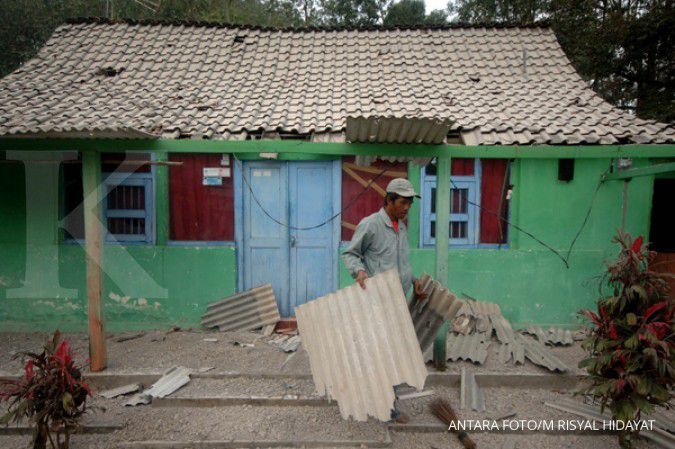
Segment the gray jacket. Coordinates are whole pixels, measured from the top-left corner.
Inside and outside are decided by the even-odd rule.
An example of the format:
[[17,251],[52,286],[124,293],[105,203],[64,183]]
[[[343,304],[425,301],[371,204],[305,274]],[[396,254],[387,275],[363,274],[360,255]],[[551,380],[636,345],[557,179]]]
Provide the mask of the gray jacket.
[[413,282],[414,278],[408,255],[409,251],[407,230],[404,223],[399,220],[399,233],[395,231],[389,217],[383,208],[377,212],[362,219],[357,228],[349,245],[343,253],[343,260],[351,276],[356,279],[359,271],[364,270],[370,277],[393,268],[397,268],[404,292],[407,294]]

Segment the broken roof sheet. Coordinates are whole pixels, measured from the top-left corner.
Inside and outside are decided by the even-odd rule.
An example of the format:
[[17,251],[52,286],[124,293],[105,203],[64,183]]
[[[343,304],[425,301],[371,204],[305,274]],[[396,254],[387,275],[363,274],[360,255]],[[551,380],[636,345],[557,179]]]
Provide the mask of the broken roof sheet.
[[252,134],[256,136],[295,134],[319,141],[332,141],[350,133],[347,117],[361,117],[364,127],[386,116],[389,121],[404,120],[414,128],[422,122],[442,124],[400,136],[387,131],[380,120],[376,134],[366,133],[368,142],[380,134],[385,140],[438,142],[448,122],[450,134],[469,145],[663,143],[675,142],[674,125],[641,120],[609,104],[596,95],[573,69],[550,28],[536,25],[527,27],[463,26],[399,29],[281,30],[199,24],[118,22],[87,18],[58,27],[37,55],[0,81],[0,135],[51,135],[105,129],[129,129],[165,138],[243,139]]
[[366,280],[366,290],[355,284],[304,304],[295,309],[300,334],[309,357],[313,379],[318,392],[336,399],[343,418],[353,417],[356,421],[366,421],[369,415],[383,421],[389,420],[395,397],[392,386],[404,383],[421,390],[425,383],[427,372],[397,272],[391,269]]
[[281,319],[273,289],[271,284],[265,284],[212,303],[207,306],[207,311],[202,317],[201,325],[211,328],[217,327],[221,331],[250,330],[277,323]]
[[420,346],[423,353],[430,349],[437,334],[444,321],[453,319],[463,303],[456,298],[456,296],[438,282],[425,273],[419,279],[423,291],[428,294],[428,298],[420,300],[414,295],[408,306]]

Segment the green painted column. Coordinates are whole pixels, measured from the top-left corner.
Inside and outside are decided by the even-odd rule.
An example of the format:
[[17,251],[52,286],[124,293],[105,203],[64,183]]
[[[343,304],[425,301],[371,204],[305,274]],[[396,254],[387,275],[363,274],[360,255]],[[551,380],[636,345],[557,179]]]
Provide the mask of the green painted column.
[[[512,196],[509,205],[509,221],[517,225],[520,225],[520,199],[523,191],[521,174],[522,166],[522,159],[516,159],[512,162],[511,183],[513,185]],[[520,232],[513,228],[505,224],[504,229],[509,229],[508,240],[511,249],[520,249]]]
[[[419,248],[420,209],[420,200],[416,199],[410,209],[408,216],[408,228],[409,246],[412,248]],[[411,162],[408,165],[408,179],[412,184],[416,192],[420,192],[421,189],[420,184],[420,166]]]
[[[445,154],[437,158],[436,212],[435,229],[435,251],[436,255],[435,266],[436,271],[435,278],[444,286],[448,286],[449,223],[450,219],[451,171],[451,159],[449,154]],[[446,337],[449,330],[450,322],[446,320],[439,330],[434,343],[434,364],[437,369],[445,370],[446,366]]]
[[160,152],[156,153],[155,160],[161,164],[156,165],[155,180],[155,202],[156,224],[156,245],[162,246],[167,244],[169,237],[169,172],[169,166],[160,163],[168,160],[168,152]]

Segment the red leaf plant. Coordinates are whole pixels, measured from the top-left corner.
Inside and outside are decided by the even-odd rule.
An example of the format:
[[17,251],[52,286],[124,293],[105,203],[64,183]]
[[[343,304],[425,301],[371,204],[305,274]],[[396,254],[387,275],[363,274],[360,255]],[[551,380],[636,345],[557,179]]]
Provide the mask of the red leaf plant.
[[82,367],[75,363],[72,350],[67,341],[60,341],[60,332],[56,331],[41,353],[25,352],[17,354],[25,357],[24,374],[19,380],[0,381],[0,402],[5,401],[9,404],[7,413],[0,418],[0,424],[7,424],[27,418],[35,423],[35,429],[33,435],[33,449],[46,449],[48,441],[52,449],[65,449],[69,448],[70,434],[79,427],[79,419],[87,411],[86,400],[92,393],[82,376]]
[[[649,266],[656,254],[645,245],[641,236],[633,240],[630,235],[621,232],[612,240],[620,245],[620,252],[616,260],[608,265],[600,284],[600,298],[597,302],[597,311],[585,310],[579,312],[588,320],[589,336],[582,344],[590,356],[579,363],[579,367],[586,369],[590,375],[590,383],[584,392],[600,402],[602,409],[607,408],[612,412],[613,419],[625,421],[636,420],[653,412],[656,406],[669,407],[675,376],[673,357],[675,353],[675,302],[668,294],[667,274],[652,272]],[[631,448],[636,432],[624,431],[619,433],[619,441],[622,447]]]

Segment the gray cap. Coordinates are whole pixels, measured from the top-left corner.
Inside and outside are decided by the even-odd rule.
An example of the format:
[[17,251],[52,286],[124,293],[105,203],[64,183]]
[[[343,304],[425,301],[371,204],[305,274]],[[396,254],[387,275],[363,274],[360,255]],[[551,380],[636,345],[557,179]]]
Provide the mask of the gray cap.
[[413,186],[411,182],[404,178],[395,178],[388,184],[386,188],[386,192],[396,193],[400,196],[405,197],[414,197],[421,198],[419,194],[415,192]]

